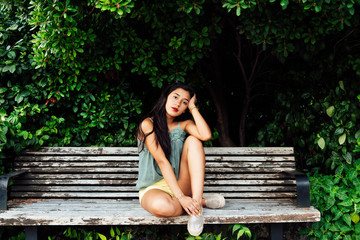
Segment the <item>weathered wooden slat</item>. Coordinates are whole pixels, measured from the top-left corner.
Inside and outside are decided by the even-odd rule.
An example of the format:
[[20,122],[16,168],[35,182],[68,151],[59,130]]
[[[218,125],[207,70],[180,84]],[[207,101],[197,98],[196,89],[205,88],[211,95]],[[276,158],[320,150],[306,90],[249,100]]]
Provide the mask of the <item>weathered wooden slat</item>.
[[[13,208],[0,215],[0,225],[4,226],[8,225],[17,226],[33,226],[38,224],[63,226],[71,225],[140,225],[156,224],[159,225],[186,224],[189,217],[185,215],[173,218],[158,218],[153,216],[142,208],[137,200],[128,201],[124,200],[120,202],[109,200],[89,200],[80,201],[72,206],[72,201],[57,201],[58,204],[43,205],[47,202],[52,200],[45,200],[41,202],[35,202],[21,205],[21,208]],[[250,200],[229,200],[223,209],[204,209],[205,224],[265,223],[290,222],[312,222],[320,220],[320,213],[312,207],[308,208],[297,208],[293,202],[285,200],[278,200],[274,201],[270,199],[266,201]],[[113,202],[113,204],[107,204],[107,202]]]
[[259,167],[266,168],[270,168],[289,167],[295,167],[293,162],[271,162],[273,163],[265,162],[207,162],[205,167],[212,168],[255,168]]
[[132,173],[136,173],[138,172],[138,168],[80,168],[82,167],[76,168],[72,167],[72,168],[25,168],[18,168],[14,167],[15,170],[20,169],[27,171],[31,173],[59,173],[77,173],[75,174],[82,173]]
[[81,162],[15,162],[13,167],[29,168],[27,167],[45,168],[50,167],[57,168],[62,167],[60,168],[66,167],[64,168],[71,167],[92,168],[95,167],[112,167],[127,168],[138,167],[138,163],[124,162],[85,162],[87,163]]
[[[14,171],[22,170],[27,171],[31,173],[36,173],[34,172],[41,173],[134,173],[138,172],[138,168],[80,168],[82,167],[76,168],[60,168],[62,169],[56,168],[18,168],[14,167]],[[251,169],[247,167],[245,168],[205,168],[206,173],[250,173],[248,172],[256,173],[273,173],[290,172],[295,170],[295,167],[286,167],[282,168],[278,167],[277,168],[265,167],[267,168],[261,167]]]
[[81,162],[103,162],[101,161],[110,162],[112,161],[117,162],[134,162],[139,160],[139,156],[129,155],[115,155],[106,156],[108,155],[103,156],[83,155],[65,155],[53,156],[43,155],[45,156],[39,155],[34,156],[32,155],[22,155],[16,157],[16,162],[29,162],[27,161],[36,162],[49,162],[53,161],[58,162],[70,161]]
[[[117,185],[134,185],[137,179],[128,179],[124,180],[112,179],[54,179],[28,180],[20,179],[15,181],[15,185],[110,185],[108,184]],[[204,185],[218,185],[222,186],[233,185],[293,185],[296,183],[294,179],[282,180],[272,180],[254,179],[249,180],[206,180]]]
[[[138,192],[104,192],[100,194],[97,192],[11,192],[10,196],[13,198],[99,198],[103,199],[110,198],[138,198]],[[222,192],[225,198],[229,197],[230,198],[285,198],[294,197],[297,195],[292,192],[241,192],[237,193],[231,192]],[[206,193],[206,190],[203,191]]]
[[23,151],[22,155],[66,155],[70,154],[75,155],[138,155],[138,149],[134,147],[44,147],[37,150],[27,150]]
[[[296,197],[296,193],[292,192],[242,192],[238,193],[230,192],[218,192],[221,193],[226,198],[238,199],[261,198],[267,199],[274,198],[294,198]],[[205,191],[204,189],[204,193],[207,193],[206,189]]]
[[32,173],[28,173],[23,175],[21,179],[28,180],[32,180],[53,179],[102,179],[100,180],[107,179],[111,179],[115,180],[124,179],[137,179],[138,175],[137,173],[116,174],[110,173],[102,173],[100,174],[96,173],[86,174],[88,173],[80,174],[72,174],[74,173],[68,174],[56,174],[58,175],[50,174],[45,174],[39,173],[41,174]]
[[216,173],[214,172],[223,173],[227,173],[225,172],[232,173],[230,172],[237,173],[250,173],[248,172],[257,173],[273,173],[290,172],[295,170],[295,167],[282,167],[284,168],[279,167],[275,168],[267,167],[263,168],[265,167],[250,168],[246,167],[247,168],[206,168],[205,171],[207,173]]
[[37,192],[114,192],[118,191],[125,192],[137,192],[137,191],[134,186],[129,185],[121,186],[116,186],[116,184],[112,184],[110,187],[109,185],[101,186],[97,185],[93,186],[60,186],[44,185],[46,186],[40,185],[41,186],[37,185],[16,186],[12,187],[11,191],[14,192],[34,191]]
[[295,157],[293,156],[273,156],[269,155],[259,156],[238,156],[240,155],[232,156],[226,156],[228,155],[222,156],[208,156],[207,154],[206,159],[206,161],[211,162],[215,161],[216,162],[221,162],[225,161],[234,162],[244,162],[248,161],[252,162],[255,161],[266,162],[289,161],[293,162],[295,161]]
[[253,173],[249,174],[245,173],[229,173],[231,174],[226,173],[222,173],[218,174],[214,173],[209,173],[205,175],[205,179],[219,180],[232,179],[240,179],[238,180],[245,179],[280,179],[289,178],[289,175],[285,173]]
[[249,180],[209,180],[205,181],[205,184],[208,185],[218,185],[222,186],[233,185],[278,185],[295,185],[296,183],[296,181],[291,179],[283,180],[272,180],[256,179],[253,179]]
[[[138,192],[133,186],[118,186],[114,185],[110,186],[109,185],[105,186],[54,186],[48,185],[44,186],[32,185],[30,186],[15,186],[11,189],[13,193],[14,192],[32,191],[39,192],[99,192],[103,193],[104,192],[115,192],[119,191],[124,192]],[[296,191],[296,186],[208,186],[205,187],[206,191],[225,192],[260,192],[269,191],[273,192],[282,191],[282,192],[287,191],[292,191],[292,192]]]
[[107,185],[111,184],[118,185],[135,185],[136,181],[136,179],[130,180],[121,180],[111,179],[97,180],[77,179],[73,179],[65,180],[67,179],[59,180],[54,179],[36,180],[25,180],[19,179],[21,180],[15,180],[15,184],[18,185]]
[[[15,162],[13,167],[20,168],[26,168],[30,167],[43,168],[51,167],[56,168],[79,167],[83,168],[104,167],[133,168],[131,167],[137,168],[139,163],[125,162],[85,162],[87,163],[79,162]],[[213,162],[207,162],[205,167],[214,168],[252,168],[261,167],[266,168],[291,167],[295,167],[293,162],[274,162],[270,163],[266,162]]]
[[[64,168],[69,167],[80,167],[84,168],[103,167],[113,167],[134,168],[138,168],[138,162],[131,163],[123,162],[85,162],[87,163],[79,162],[15,162],[14,166],[17,168],[25,168],[29,167],[43,168],[52,167],[56,168],[60,167]],[[263,168],[270,167],[268,168],[275,167],[290,167],[295,168],[295,164],[291,162],[232,162],[206,162],[206,167],[211,168],[248,168],[263,167]]]
[[[53,161],[58,162],[67,161],[90,162],[94,161],[96,162],[101,161],[109,162],[107,161],[123,162],[121,161],[130,162],[135,162],[139,160],[138,156],[131,155],[127,156],[122,155],[114,156],[113,155],[109,156],[105,155],[106,156],[80,155],[68,155],[50,156],[46,155],[42,156],[24,155],[16,157],[16,162],[25,162],[29,161],[33,162],[48,161]],[[214,161],[218,162],[229,161],[265,161],[269,162],[278,161],[295,161],[294,156],[275,156],[266,155],[262,156],[206,156],[206,161],[210,161],[210,162]]]
[[[35,151],[31,150],[27,150],[22,153],[25,155],[65,155],[69,154],[80,155],[137,155],[139,150],[135,147],[50,147],[45,147]],[[237,147],[213,147],[209,148],[205,148],[205,153],[208,155],[291,155],[295,152],[292,147],[245,147],[241,148]]]
[[133,191],[135,192],[104,192],[100,194],[97,192],[12,192],[10,193],[10,197],[15,198],[99,198],[103,199],[112,198],[137,198],[138,196],[138,192]]
[[[94,211],[119,211],[128,210],[128,208],[132,207],[140,209],[138,200],[106,199],[102,201],[101,199],[63,199],[36,199],[26,200],[16,199],[9,202],[9,209],[15,211],[19,209],[24,208],[31,210],[41,211],[48,210],[49,212],[56,211],[60,209],[64,212],[69,211],[69,212],[76,211],[86,211],[95,207]],[[279,199],[281,200],[269,199],[265,200],[259,199],[252,199],[253,203],[258,207],[268,207],[276,205],[277,206],[286,208],[290,207],[294,207],[297,203],[292,199]],[[226,202],[226,206],[222,210],[232,209],[237,210],[243,209],[250,203],[246,203],[250,200],[241,199],[237,200],[231,199]],[[211,194],[207,193],[203,195],[206,196],[205,197]],[[204,212],[210,209],[204,208]],[[220,211],[220,209],[215,209],[216,212]],[[97,206],[100,204],[102,206]],[[100,209],[96,208],[99,207]]]
[[[103,173],[99,174],[97,173],[93,173],[73,174],[75,173],[66,174],[66,173],[54,175],[55,174],[48,174],[38,173],[40,174],[32,173],[26,173],[28,174],[23,174],[21,179],[30,180],[56,179],[102,179],[100,180],[107,179],[112,179],[116,180],[121,179],[137,179],[138,175],[137,173],[116,174],[108,173]],[[256,173],[248,174],[235,173],[227,174],[228,173],[214,174],[210,173],[205,175],[205,179],[214,180],[238,180],[257,179],[261,179],[265,180],[269,179],[280,180],[289,178],[289,174],[279,173],[266,173],[254,174]]]
[[259,192],[264,192],[268,191],[273,192],[293,192],[293,194],[296,190],[296,186],[205,186],[205,191],[210,192]]
[[241,148],[237,147],[211,147],[209,148],[205,148],[205,154],[208,155],[293,155],[295,150],[291,147],[245,147]]

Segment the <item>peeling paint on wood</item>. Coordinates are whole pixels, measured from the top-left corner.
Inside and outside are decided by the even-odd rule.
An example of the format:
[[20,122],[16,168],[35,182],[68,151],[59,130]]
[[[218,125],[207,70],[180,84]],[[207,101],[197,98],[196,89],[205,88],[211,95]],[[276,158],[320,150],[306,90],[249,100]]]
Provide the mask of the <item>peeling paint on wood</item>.
[[[18,205],[14,201],[10,210],[4,211],[0,211],[0,226],[10,225],[14,226],[63,225],[148,225],[187,224],[188,216],[184,215],[172,218],[158,218],[153,216],[142,208],[137,200],[100,200],[71,200],[67,201],[55,200],[45,200],[26,203]],[[300,209],[291,201],[285,200],[280,201],[272,200],[227,200],[226,206],[222,209],[204,209],[205,224],[244,223],[261,223],[294,222],[312,222],[320,220],[320,213],[312,207],[308,208]]]
[[[10,190],[10,195],[13,199],[8,202],[9,210],[0,212],[0,226],[83,225],[121,225],[186,224],[188,219],[185,215],[173,218],[158,218],[145,211],[138,202],[138,194],[135,188],[138,168],[138,157],[137,148],[58,147],[54,148],[42,148],[38,151],[28,150],[22,155],[17,157],[15,161],[15,171],[28,171],[16,180]],[[296,171],[293,148],[205,148],[206,156],[206,173],[204,194],[216,192],[223,194],[227,200],[225,208],[216,210],[212,209],[204,209],[205,223],[209,224],[240,223],[315,222],[320,220],[320,214],[318,210],[312,207],[308,208],[297,208],[296,203],[296,182],[293,176],[286,173]]]

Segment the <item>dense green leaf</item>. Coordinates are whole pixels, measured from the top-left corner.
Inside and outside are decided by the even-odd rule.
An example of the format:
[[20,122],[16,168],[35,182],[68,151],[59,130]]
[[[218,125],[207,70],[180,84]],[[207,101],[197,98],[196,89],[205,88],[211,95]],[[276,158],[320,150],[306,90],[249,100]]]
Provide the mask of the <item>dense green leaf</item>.
[[98,237],[99,236],[101,240],[107,240],[106,236],[102,234],[98,233]]
[[360,218],[359,215],[360,214],[352,214],[351,217],[352,222],[355,224],[359,223]]
[[348,151],[343,157],[349,165],[350,163],[351,165],[352,160],[352,156]]
[[344,144],[346,140],[346,135],[347,137],[346,133],[343,133],[338,139],[339,144],[342,145]]
[[330,107],[326,109],[326,112],[329,117],[332,117],[335,111],[335,107],[334,106],[330,106]]
[[326,148],[325,147],[325,142],[324,138],[320,138],[317,143],[318,143],[318,146],[322,149]]

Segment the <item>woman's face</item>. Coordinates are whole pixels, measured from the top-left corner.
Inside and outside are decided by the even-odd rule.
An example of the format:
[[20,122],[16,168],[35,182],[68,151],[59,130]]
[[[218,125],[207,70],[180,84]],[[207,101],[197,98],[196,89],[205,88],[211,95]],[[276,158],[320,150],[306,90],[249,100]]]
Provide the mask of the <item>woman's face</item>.
[[167,115],[174,118],[179,116],[184,112],[185,112],[188,107],[188,106],[190,99],[190,93],[187,91],[181,88],[177,88],[172,92],[168,95],[165,107]]

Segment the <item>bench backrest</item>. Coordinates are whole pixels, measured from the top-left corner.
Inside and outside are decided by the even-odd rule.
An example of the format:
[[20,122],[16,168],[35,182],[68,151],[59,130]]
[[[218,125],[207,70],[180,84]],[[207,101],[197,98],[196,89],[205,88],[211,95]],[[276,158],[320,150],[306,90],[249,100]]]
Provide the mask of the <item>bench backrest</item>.
[[[20,177],[16,178],[10,192],[10,198],[26,199],[51,198],[71,199],[76,198],[92,198],[135,199],[139,197],[135,188],[138,168],[138,155],[137,148],[131,147],[74,147],[68,148],[54,147],[52,148],[42,148],[36,151],[27,150],[20,156],[16,157],[15,161],[14,170],[19,171],[24,170],[28,172]],[[235,148],[214,147],[205,149],[206,157],[206,167],[205,192],[220,192],[227,198],[296,198],[296,180],[284,172],[295,172],[295,161],[293,148]]]

